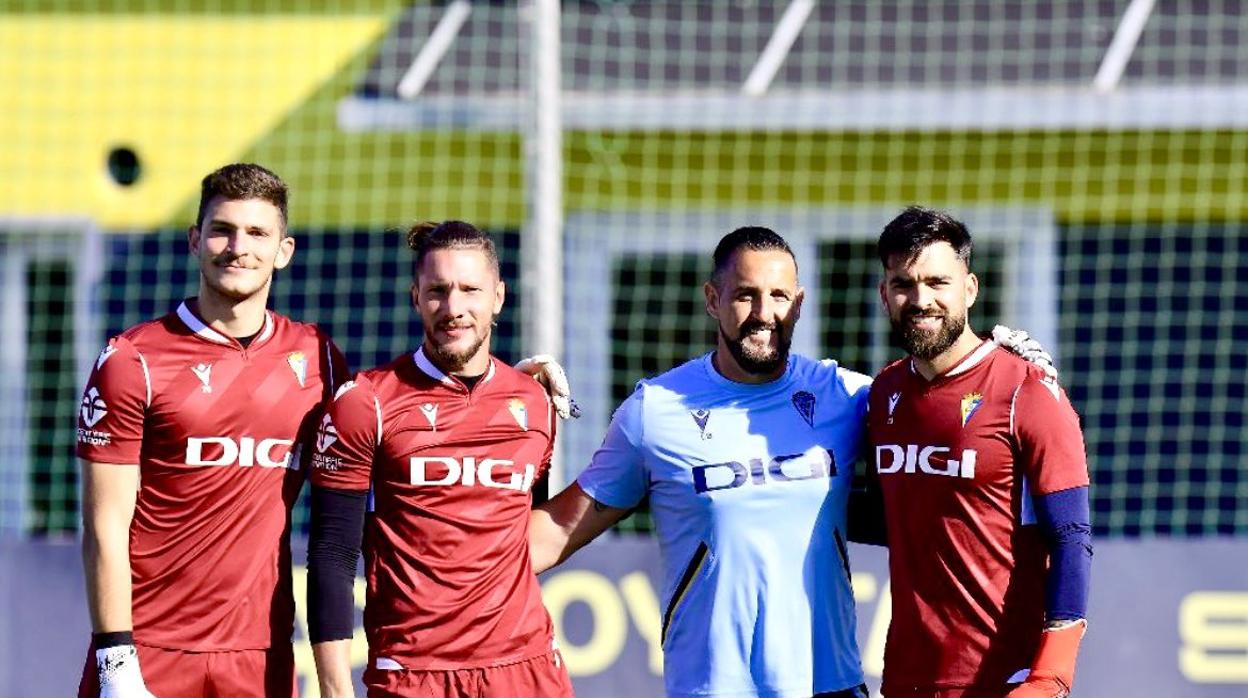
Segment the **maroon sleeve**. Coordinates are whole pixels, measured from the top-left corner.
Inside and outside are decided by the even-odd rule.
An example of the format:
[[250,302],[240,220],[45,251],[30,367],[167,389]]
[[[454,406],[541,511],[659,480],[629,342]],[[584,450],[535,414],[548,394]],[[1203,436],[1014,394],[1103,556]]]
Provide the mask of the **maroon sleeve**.
[[366,490],[370,488],[373,458],[379,443],[381,408],[370,381],[358,374],[354,380],[344,383],[337,391],[320,422],[313,443],[311,482],[315,486],[341,490]]
[[151,398],[149,373],[142,356],[128,339],[119,336],[112,339],[97,358],[83,394],[78,412],[77,455],[84,460],[117,464],[138,464],[140,456],[146,410]]
[[546,417],[549,429],[549,439],[547,443],[538,477],[542,477],[550,472],[550,469],[553,458],[557,433],[558,419],[554,406],[548,394],[543,391],[543,398],[547,413]]
[[1012,410],[1013,429],[1019,445],[1021,467],[1028,478],[1031,493],[1040,496],[1090,484],[1084,442],[1077,415],[1061,387],[1053,380],[1029,375],[1017,391]]
[[344,354],[328,335],[318,329],[318,338],[323,348],[322,355],[324,383],[327,391],[326,396],[327,400],[335,394],[339,387],[345,383],[350,376],[348,362]]

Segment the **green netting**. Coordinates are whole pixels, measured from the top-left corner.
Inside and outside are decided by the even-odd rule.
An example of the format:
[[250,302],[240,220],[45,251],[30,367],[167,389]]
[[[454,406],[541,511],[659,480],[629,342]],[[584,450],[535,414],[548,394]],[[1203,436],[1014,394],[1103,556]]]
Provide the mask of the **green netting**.
[[[1024,301],[1044,295],[1017,281],[1037,265],[1052,264],[1052,298],[1034,311],[1053,316],[1052,338],[1069,392],[1083,417],[1093,473],[1096,528],[1100,535],[1207,535],[1248,532],[1248,478],[1243,477],[1245,361],[1235,348],[1248,338],[1248,298],[1237,282],[1248,267],[1248,51],[1248,14],[1239,3],[1157,3],[1116,90],[1104,97],[1090,89],[1127,2],[857,1],[817,4],[763,97],[743,98],[740,91],[789,3],[564,2],[563,15],[565,267],[571,280],[564,304],[566,346],[587,417],[565,428],[569,471],[581,468],[613,408],[637,380],[704,351],[713,337],[699,292],[714,238],[741,223],[770,225],[800,241],[803,280],[819,292],[806,311],[803,349],[870,374],[894,356],[877,305],[871,239],[893,211],[912,201],[943,207],[978,221],[986,298],[973,321],[983,330],[999,319],[1034,327]],[[273,307],[327,325],[358,366],[382,361],[417,342],[418,330],[405,304],[401,246],[383,231],[418,219],[459,217],[479,223],[502,236],[514,292],[525,275],[519,252],[528,198],[524,141],[530,105],[526,16],[512,3],[477,3],[419,96],[400,100],[396,88],[447,11],[446,4],[267,2],[112,2],[15,3],[2,8],[0,41],[0,77],[6,80],[0,166],[20,196],[0,193],[0,233],[5,256],[3,322],[9,333],[4,372],[24,376],[0,383],[0,529],[27,534],[74,532],[78,484],[70,450],[84,351],[128,324],[167,311],[194,287],[180,237],[194,210],[196,177],[227,160],[254,160],[272,167],[292,184],[291,223],[302,241],[294,267],[279,283]],[[162,53],[160,38],[219,15],[303,47],[309,58],[284,74],[304,91],[258,123],[277,57],[261,52],[239,72],[226,57],[257,48],[207,43],[196,59],[212,68],[186,77],[195,64]],[[84,220],[65,240],[86,239],[93,220],[105,238],[93,294],[73,290],[87,254],[71,245],[30,252],[41,220],[71,216]],[[139,165],[137,182],[128,188],[108,178],[108,153],[130,147]],[[499,332],[502,354],[523,354],[518,298],[513,295]],[[147,21],[117,41],[97,44],[98,13]],[[196,131],[186,104],[192,90],[212,95],[213,131]],[[117,66],[114,80],[81,80],[94,65]],[[1054,244],[1038,257],[1021,243],[1044,235]],[[303,20],[331,17],[340,37]],[[311,56],[342,55],[327,69]],[[645,530],[644,514],[624,526]]]

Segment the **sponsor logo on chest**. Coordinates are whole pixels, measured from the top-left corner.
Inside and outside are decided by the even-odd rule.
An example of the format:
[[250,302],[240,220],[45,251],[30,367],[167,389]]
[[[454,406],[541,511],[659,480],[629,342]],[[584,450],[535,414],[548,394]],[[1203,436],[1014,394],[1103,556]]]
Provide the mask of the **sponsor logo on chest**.
[[699,494],[724,490],[731,490],[748,486],[766,486],[775,484],[835,477],[837,473],[835,458],[830,451],[819,447],[812,452],[779,456],[772,458],[757,458],[692,466],[691,471],[695,491]]
[[876,468],[879,474],[922,474],[970,479],[975,477],[977,453],[974,449],[962,449],[959,459],[951,458],[952,451],[949,447],[911,444],[880,444],[875,447]]
[[238,438],[209,436],[188,438],[186,446],[186,464],[190,466],[200,466],[215,467],[237,465],[241,467],[286,468],[297,462],[292,456],[293,441],[279,438],[256,439],[250,436]]
[[410,484],[422,487],[473,487],[477,486],[526,492],[531,489],[536,473],[536,466],[526,463],[521,469],[513,460],[492,458],[432,456],[430,457],[410,457]]

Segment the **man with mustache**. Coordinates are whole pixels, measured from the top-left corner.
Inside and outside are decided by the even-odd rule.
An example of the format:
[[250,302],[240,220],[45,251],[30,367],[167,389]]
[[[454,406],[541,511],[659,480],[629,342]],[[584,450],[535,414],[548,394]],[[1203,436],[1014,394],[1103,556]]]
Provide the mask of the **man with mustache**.
[[[724,236],[713,253],[714,272],[704,288],[707,312],[718,324],[715,350],[653,379],[644,380],[617,410],[602,445],[575,483],[533,512],[530,536],[534,569],[539,572],[557,564],[622,518],[648,494],[664,561],[662,635],[668,696],[742,696],[848,698],[867,696],[855,636],[855,617],[846,547],[848,498],[865,425],[869,379],[830,360],[817,361],[790,354],[791,337],[803,302],[796,260],[783,237],[764,227],[744,227]],[[1012,349],[1044,362],[1048,356],[1020,332],[1009,338]]]
[[83,557],[88,602],[94,634],[79,693],[83,697],[257,696],[288,698],[294,694],[293,615],[288,534],[290,509],[304,480],[294,448],[301,432],[314,428],[320,405],[346,375],[345,360],[329,338],[315,326],[299,323],[265,309],[275,273],[292,262],[296,241],[287,234],[287,186],[277,175],[258,165],[232,163],[203,178],[197,218],[187,233],[190,251],[199,263],[199,292],[167,316],[134,326],[110,340],[96,361],[83,396],[78,425],[78,456],[83,462]]
[[884,274],[879,291],[897,340],[910,355],[886,367],[876,378],[870,394],[870,436],[886,519],[891,575],[892,619],[885,651],[883,695],[924,698],[1059,698],[1070,695],[1079,643],[1084,632],[1091,554],[1087,465],[1078,417],[1056,380],[1037,367],[979,338],[967,323],[967,312],[978,296],[978,280],[969,268],[973,241],[965,225],[943,212],[911,206],[886,226],[877,243]]
[[704,286],[706,310],[719,326],[715,350],[655,378],[644,380],[616,412],[603,444],[577,482],[534,511],[531,536],[534,568],[539,572],[561,561],[629,512],[648,494],[664,559],[662,635],[668,696],[866,697],[855,635],[855,618],[846,548],[846,507],[866,414],[868,377],[825,362],[789,354],[804,295],[793,253],[782,237],[767,228],[745,227],[724,236],[714,252],[714,273]]
[[425,336],[419,348],[381,367],[362,372],[338,391],[319,427],[312,457],[312,524],[309,545],[309,627],[322,696],[353,696],[349,651],[353,628],[353,579],[362,540],[368,581],[365,614],[370,660],[363,677],[370,696],[420,696],[454,698],[571,697],[571,681],[554,645],[553,628],[529,560],[528,533],[533,483],[547,471],[553,449],[556,409],[539,382],[499,361],[489,353],[493,323],[503,306],[505,291],[494,244],[487,235],[466,222],[448,221],[414,226],[407,241],[415,256],[411,300],[422,321]]

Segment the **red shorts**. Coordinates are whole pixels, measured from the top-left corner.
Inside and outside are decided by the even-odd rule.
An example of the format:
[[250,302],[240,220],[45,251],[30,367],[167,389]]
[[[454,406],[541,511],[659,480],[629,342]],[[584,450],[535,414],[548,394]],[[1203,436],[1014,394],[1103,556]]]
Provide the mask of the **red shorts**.
[[901,698],[1005,698],[1012,689],[1017,688],[1017,683],[1000,689],[966,688],[922,689],[917,688],[907,689],[893,689],[889,692],[882,693],[887,698],[891,698],[895,694]]
[[536,698],[572,698],[574,694],[567,670],[558,650],[543,655],[511,664],[486,668],[450,670],[383,670],[370,666],[364,673],[363,678],[369,698]]
[[[291,646],[270,649],[209,652],[191,652],[136,645],[144,681],[150,692],[159,697],[216,698],[250,697],[259,698],[293,698],[297,697],[293,651]],[[94,646],[89,649],[79,689],[79,698],[96,698],[99,694],[98,674]]]

